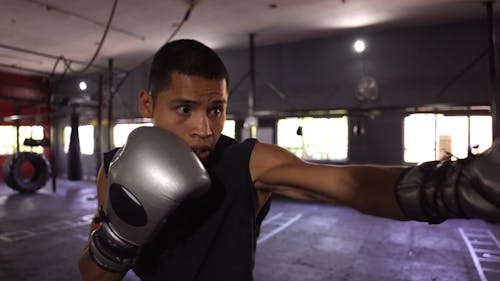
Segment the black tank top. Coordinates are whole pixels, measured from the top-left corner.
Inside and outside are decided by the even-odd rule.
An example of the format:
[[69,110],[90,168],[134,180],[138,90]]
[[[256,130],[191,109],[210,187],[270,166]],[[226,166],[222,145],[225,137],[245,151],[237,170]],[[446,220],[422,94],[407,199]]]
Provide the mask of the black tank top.
[[[201,197],[184,202],[169,218],[155,240],[144,246],[134,270],[141,280],[210,281],[236,281],[248,281],[252,280],[256,242],[260,229],[260,225],[270,207],[269,200],[256,217],[257,195],[249,171],[250,156],[256,142],[253,138],[240,143],[228,137],[222,136],[206,165],[207,171],[211,174],[212,184],[211,191]],[[106,172],[115,153],[116,149],[104,154],[104,165]]]

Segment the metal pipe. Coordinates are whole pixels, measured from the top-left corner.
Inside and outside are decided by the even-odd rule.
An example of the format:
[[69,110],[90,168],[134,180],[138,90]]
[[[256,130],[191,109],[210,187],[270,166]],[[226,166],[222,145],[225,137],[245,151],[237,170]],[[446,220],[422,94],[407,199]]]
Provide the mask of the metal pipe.
[[50,72],[46,72],[34,69],[23,67],[22,67],[15,65],[10,65],[2,63],[0,63],[0,67],[3,68],[7,68],[19,70],[27,72],[34,73],[41,75],[48,75],[49,73]]
[[[54,118],[50,118],[50,129],[49,127],[50,135],[50,156],[51,176],[52,190],[54,194],[57,190],[57,183],[56,179],[58,174],[57,149],[59,142],[58,134],[56,132],[58,131],[56,127],[55,126]],[[50,110],[50,99],[47,103],[48,104]]]
[[254,116],[256,100],[256,80],[255,75],[256,77],[255,68],[255,45],[254,40],[255,34],[251,33],[250,35],[249,33],[249,67],[250,87],[250,91],[248,99],[248,115],[250,116]]
[[[50,100],[49,98],[41,99],[29,99],[12,97],[4,96],[0,96],[0,101],[4,100],[5,101],[20,103],[33,104],[38,105],[40,104],[49,102]],[[2,84],[1,82],[0,84]]]
[[499,92],[497,73],[497,55],[496,46],[495,31],[493,11],[493,1],[486,1],[484,3],[486,7],[487,18],[488,34],[489,59],[490,89],[490,98],[492,119],[493,139],[494,139],[500,136],[500,123],[498,119],[498,115],[497,111],[500,106],[500,100],[498,90]]
[[[20,153],[20,139],[19,141],[20,136],[19,132],[20,128],[20,121],[18,118],[16,121],[15,119],[16,137],[16,153]],[[20,107],[17,103],[15,106],[15,113],[16,115],[20,115]]]
[[[13,51],[25,53],[38,56],[56,60],[60,58],[60,56],[49,54],[22,48],[14,46],[3,44],[0,43],[0,48],[8,49]],[[73,63],[84,65],[88,64],[87,63],[82,61],[70,59],[65,59]],[[107,69],[105,66],[98,65],[93,63],[92,67],[97,68],[104,70]],[[11,67],[13,66],[3,65],[5,67]],[[17,68],[19,67],[14,67]]]
[[[64,15],[73,17],[96,25],[100,27],[106,27],[106,23],[99,22],[93,19],[77,13],[62,9],[53,5],[47,4],[40,1],[34,0],[25,0],[25,1],[40,5],[42,7],[47,11],[51,11],[59,13]],[[121,33],[140,40],[145,42],[145,36],[139,35],[124,29],[114,26],[110,26],[110,30]]]
[[99,74],[99,82],[98,97],[97,118],[97,128],[95,137],[96,151],[96,175],[102,163],[102,116],[103,94],[103,76]]
[[111,57],[108,61],[108,93],[109,91],[108,113],[107,120],[108,118],[107,127],[108,125],[107,136],[107,149],[111,149],[112,145],[112,133],[113,105],[114,90],[113,87],[113,60]]

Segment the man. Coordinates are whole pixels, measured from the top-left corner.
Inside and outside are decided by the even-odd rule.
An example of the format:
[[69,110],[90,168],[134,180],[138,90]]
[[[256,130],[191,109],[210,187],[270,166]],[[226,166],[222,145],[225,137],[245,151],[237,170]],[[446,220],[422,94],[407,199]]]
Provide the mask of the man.
[[[266,214],[271,194],[275,193],[295,199],[347,205],[368,214],[402,220],[413,219],[435,223],[454,217],[474,217],[500,222],[500,178],[495,175],[500,165],[500,149],[496,146],[486,154],[462,161],[430,162],[413,168],[384,166],[357,165],[339,166],[311,164],[303,161],[280,147],[251,140],[240,143],[221,135],[225,119],[228,96],[228,75],[223,63],[211,49],[194,40],[177,40],[163,46],[156,54],[151,68],[149,89],[141,92],[139,98],[140,111],[144,118],[152,118],[154,126],[167,130],[185,142],[203,163],[210,176],[212,187],[209,192],[197,199],[188,200],[169,216],[166,223],[152,241],[140,246],[140,250],[133,252],[134,263],[123,263],[123,267],[106,265],[106,259],[114,260],[114,256],[99,258],[99,249],[85,249],[78,263],[84,280],[121,280],[130,266],[144,280],[252,280],[255,241],[259,233],[260,223]],[[106,155],[97,179],[99,213],[91,228],[93,234],[101,228],[108,187],[108,169],[115,152]],[[91,235],[91,241],[107,243],[105,239]],[[101,247],[105,253],[109,245]]]

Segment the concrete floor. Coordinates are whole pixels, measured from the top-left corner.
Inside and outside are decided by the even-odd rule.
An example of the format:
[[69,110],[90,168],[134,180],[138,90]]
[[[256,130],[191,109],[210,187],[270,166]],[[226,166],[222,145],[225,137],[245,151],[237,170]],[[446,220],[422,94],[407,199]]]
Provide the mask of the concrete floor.
[[[336,280],[374,281],[381,280],[449,280],[500,281],[500,225],[493,225],[477,220],[451,220],[439,225],[428,225],[424,223],[395,221],[367,216],[347,208],[304,203],[275,198],[270,213],[264,222],[258,244],[255,273],[255,281],[285,280],[289,281]],[[88,224],[95,207],[95,188],[92,182],[72,182],[59,179],[57,192],[53,194],[49,185],[34,194],[26,195],[16,193],[0,182],[0,281],[56,281],[79,280],[76,261],[87,239]],[[127,274],[126,281],[138,280],[133,274]]]

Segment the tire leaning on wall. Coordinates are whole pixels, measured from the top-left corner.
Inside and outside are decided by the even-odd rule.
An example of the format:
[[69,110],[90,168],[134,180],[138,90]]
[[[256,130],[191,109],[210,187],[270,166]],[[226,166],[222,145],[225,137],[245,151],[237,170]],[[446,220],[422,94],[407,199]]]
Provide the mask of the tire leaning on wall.
[[[13,189],[22,193],[33,193],[44,186],[50,177],[51,171],[50,164],[44,155],[30,152],[21,152],[10,156],[6,159],[3,165],[3,177],[6,184]],[[34,167],[34,175],[30,178],[27,179],[22,177],[21,170],[23,165],[29,161]]]

